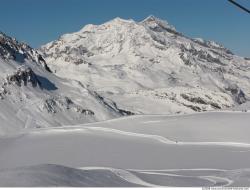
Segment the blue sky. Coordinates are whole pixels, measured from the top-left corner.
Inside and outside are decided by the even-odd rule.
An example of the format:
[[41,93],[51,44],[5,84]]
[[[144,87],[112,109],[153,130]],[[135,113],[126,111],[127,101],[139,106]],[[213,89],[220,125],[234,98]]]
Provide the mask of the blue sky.
[[[177,28],[177,30],[191,37],[201,37],[205,39],[214,40],[222,44],[232,50],[237,54],[250,57],[250,15],[233,6],[226,0],[0,0],[1,11],[0,12],[0,30],[20,40],[28,43],[32,46],[36,48],[43,44],[56,39],[62,34],[77,31],[85,25],[89,23],[96,24],[100,24],[116,17],[120,17],[126,19],[131,18],[137,21],[143,20],[146,17],[151,14],[166,20]],[[250,0],[236,0],[240,3],[250,8]]]

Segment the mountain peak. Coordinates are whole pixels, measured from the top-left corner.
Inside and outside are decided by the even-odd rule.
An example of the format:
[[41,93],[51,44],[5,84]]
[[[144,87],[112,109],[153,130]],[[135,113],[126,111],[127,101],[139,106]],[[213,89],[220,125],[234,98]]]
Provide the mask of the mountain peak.
[[159,21],[162,19],[158,19],[160,18],[153,16],[155,15],[149,15],[149,16],[145,18],[142,22],[146,22],[155,21]]
[[109,23],[134,23],[136,22],[132,19],[125,19],[118,17],[117,17],[113,19],[105,23],[105,24],[107,23],[111,24]]
[[[135,21],[131,19],[128,19],[128,20],[118,17],[117,17],[113,19],[108,21],[103,24],[99,25],[88,24],[83,27],[79,32],[91,31],[95,30],[96,27],[111,25],[121,25],[126,24],[135,23]],[[63,36],[68,36],[68,34],[67,34]]]
[[148,16],[148,17],[139,23],[143,24],[145,26],[149,27],[150,29],[158,32],[167,31],[173,33],[177,33],[177,32],[174,26],[171,25],[166,21],[156,17],[153,15],[152,15]]

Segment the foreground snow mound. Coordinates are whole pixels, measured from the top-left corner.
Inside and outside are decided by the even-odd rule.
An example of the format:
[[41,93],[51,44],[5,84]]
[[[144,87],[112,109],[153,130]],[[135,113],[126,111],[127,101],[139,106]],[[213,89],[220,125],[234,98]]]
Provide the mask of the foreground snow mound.
[[75,80],[63,79],[58,77],[51,73],[50,69],[43,58],[38,52],[27,45],[5,35],[6,34],[0,33],[0,119],[1,123],[0,130],[0,136],[10,135],[24,128],[36,128],[75,124],[97,121],[104,120],[125,115],[129,115],[133,112],[128,112],[118,107],[116,103],[108,99],[104,98],[96,92],[91,90],[88,86]]
[[[179,32],[167,22],[150,15],[149,17],[140,22],[136,22],[132,20],[126,20],[119,18],[110,21],[100,25],[87,25],[78,32],[61,36],[58,40],[49,43],[41,47],[41,51],[52,70],[59,76],[76,79],[88,85],[103,96],[116,102],[118,106],[135,113],[150,113],[154,114],[171,113],[189,113],[193,112],[223,109],[227,109],[244,103],[249,100],[250,92],[250,73],[249,60],[235,55],[229,50],[216,42],[203,40],[199,38],[193,39],[187,37]],[[166,89],[167,94],[172,94],[169,96],[165,96],[159,100],[158,91],[162,89]],[[204,96],[208,93],[207,97]]]
[[66,167],[58,165],[53,165],[51,164],[47,165],[42,165],[32,166],[26,167],[22,167],[14,169],[6,170],[0,170],[0,186],[3,187],[53,187],[57,186],[64,187],[122,187],[131,187],[142,186],[140,185],[131,183],[121,178],[111,171],[107,170],[83,170]]
[[250,173],[250,169],[238,170],[227,170],[205,169],[187,169],[165,170],[126,170],[110,168],[91,167],[78,169],[52,164],[43,164],[41,165],[21,167],[13,169],[0,170],[0,186],[3,187],[151,187],[168,186],[189,187],[212,186],[245,186],[249,185],[248,176]]

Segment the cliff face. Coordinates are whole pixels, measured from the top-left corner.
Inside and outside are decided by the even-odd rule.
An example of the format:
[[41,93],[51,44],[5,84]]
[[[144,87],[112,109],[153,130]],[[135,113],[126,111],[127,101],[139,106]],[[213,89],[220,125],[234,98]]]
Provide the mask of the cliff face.
[[8,61],[12,60],[20,63],[24,63],[27,60],[40,64],[48,71],[51,72],[45,61],[41,55],[34,49],[32,48],[28,45],[27,44],[18,42],[15,38],[12,38],[8,36],[1,32],[0,33],[0,55],[3,60]]

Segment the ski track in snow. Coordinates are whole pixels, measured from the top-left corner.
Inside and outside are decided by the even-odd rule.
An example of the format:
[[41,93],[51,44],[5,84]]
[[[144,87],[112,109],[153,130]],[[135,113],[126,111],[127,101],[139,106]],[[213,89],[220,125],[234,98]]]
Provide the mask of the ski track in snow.
[[160,120],[156,120],[154,121],[150,121],[140,122],[143,124],[147,124],[156,123],[160,123],[162,121]]
[[165,144],[185,145],[217,145],[224,146],[243,147],[249,147],[250,149],[250,144],[244,143],[226,142],[187,142],[175,141],[165,137],[157,135],[153,135],[138,133],[128,132],[115,129],[106,128],[102,127],[84,127],[87,128],[89,130],[94,130],[107,132],[130,136],[136,137],[147,138],[155,140]]
[[[196,177],[194,178],[200,179],[204,179],[209,181],[213,183],[212,187],[213,186],[217,186],[218,183],[220,183],[220,186],[228,186],[232,184],[233,182],[233,181],[227,178],[214,176],[195,176]],[[190,178],[195,177],[193,176],[179,175],[175,174],[165,173],[160,173],[153,171],[155,172],[151,172],[147,171],[149,172],[141,172],[139,173],[145,174],[156,175],[172,177],[177,177]],[[177,169],[176,171],[178,171]]]
[[85,127],[89,130],[93,130],[106,132],[120,134],[118,135],[123,135],[135,137],[145,138],[152,139],[158,141],[162,143],[169,144],[175,144],[175,142],[174,141],[164,137],[156,135],[152,135],[139,133],[130,132],[114,129],[107,128],[101,127]]
[[[191,185],[195,187],[200,186],[200,184],[206,184],[206,186],[232,186],[234,182],[234,178],[228,178],[226,172],[222,177],[220,174],[208,175],[200,174],[200,176],[186,174],[177,174],[180,170],[174,170],[177,173],[161,173],[162,170],[152,170],[145,171],[133,170],[119,169],[107,167],[88,167],[72,168],[59,165],[48,164],[24,167],[20,167],[15,169],[0,170],[0,184],[4,184],[8,187],[16,187],[20,186],[23,187],[34,186],[37,184],[48,187],[60,186],[89,187],[106,187],[123,186],[162,187],[178,186],[179,182],[183,186],[189,186]],[[203,172],[203,170],[198,168],[196,171]],[[173,170],[165,170],[166,171],[173,172]],[[191,169],[185,171],[195,171]],[[217,172],[221,170],[213,170]],[[70,177],[74,178],[69,179]]]
[[[145,174],[157,176],[157,175],[161,176],[172,177],[180,177],[188,179],[195,178],[196,178],[196,180],[202,179],[200,180],[206,180],[212,183],[211,187],[212,186],[228,186],[232,185],[234,181],[229,179],[229,178],[224,177],[212,176],[211,175],[207,176],[191,176],[175,174],[166,172],[176,172],[185,170],[186,171],[202,171],[206,170],[217,171],[225,171],[227,170],[207,169],[198,168],[194,169],[188,169],[160,170],[137,170],[129,169],[127,170],[119,169],[104,167],[84,167],[78,169],[85,170],[108,170],[110,171],[119,177],[123,179],[128,182],[144,186],[151,187],[161,187],[160,185],[149,183],[148,182],[143,180],[135,174],[131,172],[135,172],[141,174]],[[166,173],[162,173],[163,170]]]
[[[30,133],[36,133],[41,134],[48,133],[46,134],[55,133],[59,133],[76,132],[98,131],[117,134],[122,135],[134,137],[145,138],[152,140],[154,140],[158,142],[166,144],[179,145],[189,145],[206,146],[215,145],[220,146],[239,147],[250,148],[250,144],[246,143],[228,142],[188,142],[171,140],[171,138],[167,138],[162,136],[156,135],[147,134],[131,132],[110,128],[100,127],[90,127],[86,126],[70,127],[66,126],[68,127],[49,128],[36,130],[30,131]],[[250,151],[249,149],[245,152]]]
[[142,180],[138,177],[130,172],[130,171],[119,169],[104,167],[82,167],[84,168],[80,168],[78,169],[85,170],[94,170],[96,169],[101,170],[99,169],[104,170],[108,170],[110,171],[119,177],[128,182],[140,185],[149,187],[153,187],[157,186],[157,185],[146,182]]
[[233,184],[234,182],[234,181],[224,177],[210,176],[202,176],[198,178],[205,179],[212,181],[214,184],[214,186],[229,186]]

